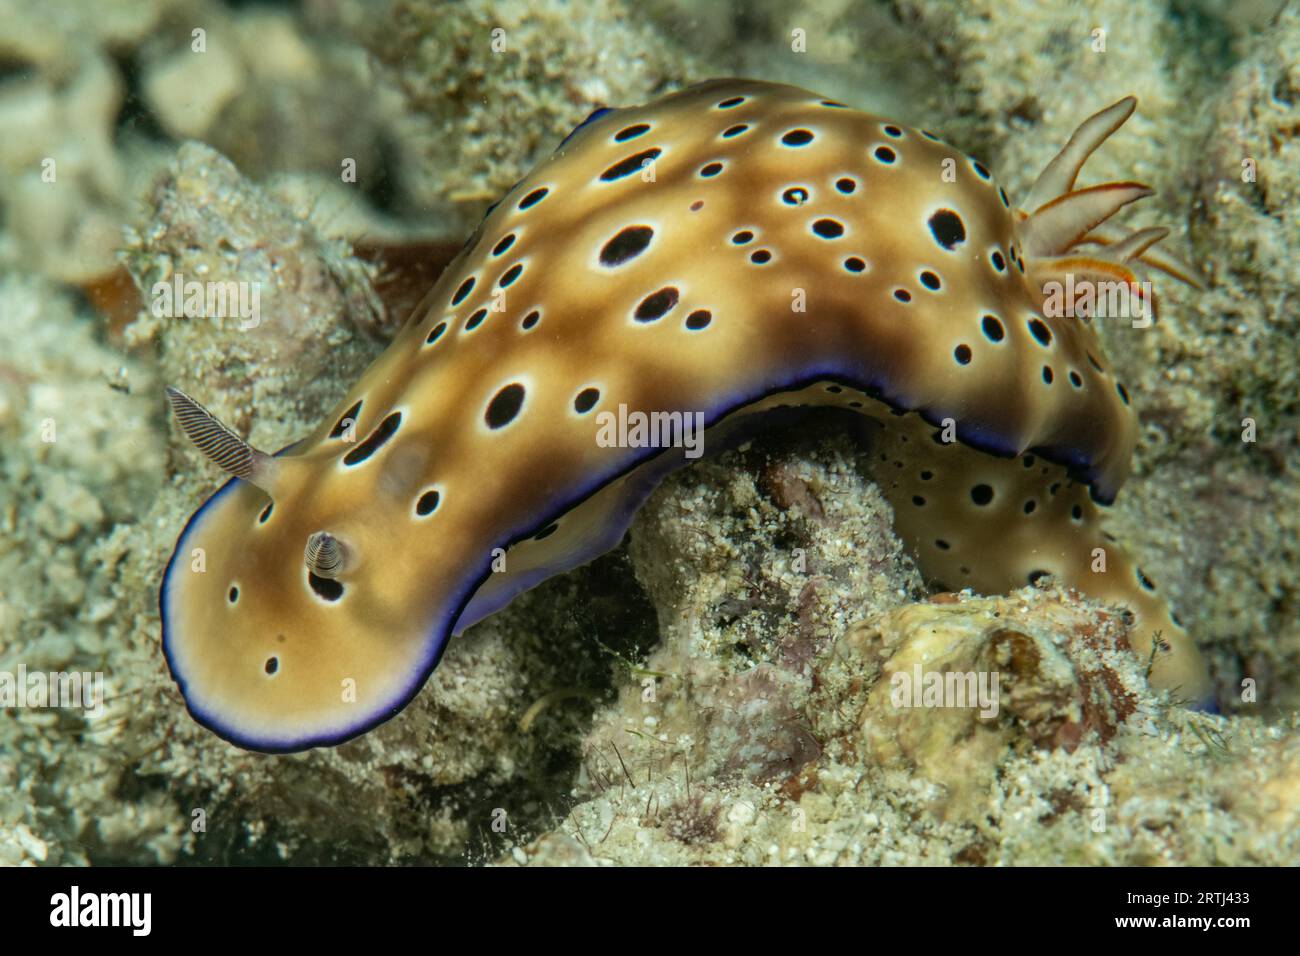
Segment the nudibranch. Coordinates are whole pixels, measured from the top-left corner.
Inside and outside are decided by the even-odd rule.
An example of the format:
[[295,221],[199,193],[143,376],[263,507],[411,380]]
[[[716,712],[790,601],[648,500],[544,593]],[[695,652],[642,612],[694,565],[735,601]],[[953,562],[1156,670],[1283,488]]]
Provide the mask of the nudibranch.
[[1052,281],[1135,280],[1142,263],[1192,281],[1190,270],[1152,248],[1166,230],[1122,231],[1108,222],[1119,209],[1152,191],[1132,181],[1076,188],[1081,165],[1135,110],[1131,96],[1087,119],[1040,176],[1020,211],[985,166],[928,132],[857,111],[805,90],[753,80],[707,82],[640,107],[598,111],[493,207],[401,332],[312,434],[275,457],[252,448],[179,390],[167,391],[182,430],[232,478],[189,519],[167,568],[160,595],[164,655],[193,717],[242,748],[281,753],[347,741],[395,715],[416,695],[452,636],[506,604],[518,593],[615,547],[653,486],[694,456],[689,448],[607,428],[613,418],[702,425],[706,446],[720,450],[798,408],[832,405],[867,417],[878,480],[895,509],[896,527],[930,580],[948,589],[1003,593],[1044,576],[1125,610],[1134,651],[1150,660],[1152,682],[1191,702],[1205,697],[1209,680],[1196,648],[1144,575],[1101,528],[1101,516],[1127,476],[1137,428],[1129,396],[1108,365],[1091,317],[1044,308]]

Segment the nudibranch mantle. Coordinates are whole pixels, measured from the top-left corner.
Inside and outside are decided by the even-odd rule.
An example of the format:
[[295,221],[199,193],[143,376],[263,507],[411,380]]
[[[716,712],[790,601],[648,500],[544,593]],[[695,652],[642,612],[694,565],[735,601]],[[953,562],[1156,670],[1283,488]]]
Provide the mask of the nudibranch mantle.
[[1091,596],[1130,609],[1134,650],[1155,653],[1152,681],[1195,700],[1208,686],[1196,649],[1142,574],[1100,528],[1100,512],[1124,483],[1136,437],[1136,418],[1088,319],[1047,315],[1043,287],[1057,277],[1132,279],[1140,261],[1185,279],[1190,271],[1151,248],[1166,230],[1119,231],[1106,220],[1150,189],[1132,182],[1075,188],[1081,164],[1135,109],[1130,97],[1088,119],[1037,181],[1024,212],[1013,207],[986,167],[927,132],[847,108],[803,89],[755,81],[722,79],[647,104],[595,114],[495,205],[401,332],[314,432],[276,457],[252,449],[181,392],[168,390],[183,430],[233,477],[192,516],[167,567],[160,593],[164,655],[195,719],[245,749],[282,753],[344,742],[398,713],[426,682],[450,638],[529,587],[613,548],[658,480],[689,460],[684,450],[597,440],[608,415],[679,413],[706,426],[706,445],[715,451],[793,407],[832,406],[861,413],[872,423],[878,480],[896,511],[896,526],[928,577],[948,588],[1001,593],[1048,573]]

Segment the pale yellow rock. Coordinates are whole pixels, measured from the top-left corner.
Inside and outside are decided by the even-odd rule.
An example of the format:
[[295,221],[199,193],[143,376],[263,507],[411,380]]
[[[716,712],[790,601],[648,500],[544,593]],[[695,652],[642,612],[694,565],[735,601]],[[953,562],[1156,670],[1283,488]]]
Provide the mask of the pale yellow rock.
[[1146,688],[1136,660],[1124,647],[1124,630],[1118,619],[1102,614],[1102,625],[1087,606],[1054,592],[1044,593],[1027,589],[1018,596],[916,604],[885,613],[853,627],[845,640],[849,652],[879,662],[880,673],[859,716],[862,759],[869,764],[903,767],[944,788],[945,795],[934,809],[940,814],[978,814],[979,794],[989,788],[1001,756],[1033,746],[1073,750],[1087,736],[1110,740],[1122,722],[1137,710],[1137,700]]
[[226,106],[242,90],[244,70],[236,54],[215,36],[209,38],[205,52],[195,52],[189,48],[174,54],[154,65],[148,72],[144,81],[145,96],[159,121],[170,134],[178,139],[203,138]]

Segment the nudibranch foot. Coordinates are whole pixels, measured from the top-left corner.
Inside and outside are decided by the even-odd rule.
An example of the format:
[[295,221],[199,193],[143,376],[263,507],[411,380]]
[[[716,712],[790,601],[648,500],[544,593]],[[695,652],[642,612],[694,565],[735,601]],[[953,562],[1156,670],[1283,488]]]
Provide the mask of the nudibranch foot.
[[1175,622],[1151,579],[1137,567],[1115,539],[1103,530],[1105,509],[1094,501],[1086,486],[1071,478],[1067,469],[1030,452],[1010,459],[981,454],[958,442],[944,442],[940,431],[910,414],[881,429],[873,453],[874,477],[895,511],[895,530],[917,559],[921,572],[932,582],[950,592],[969,588],[980,594],[1003,594],[1050,576],[1056,583],[1123,610],[1133,651],[1151,664],[1151,682],[1172,691],[1176,699],[1200,703],[1209,691],[1203,659],[1189,634]]
[[164,655],[194,717],[240,747],[279,752],[340,743],[394,716],[421,689],[451,636],[539,582],[615,547],[647,493],[670,471],[799,409],[830,406],[858,413],[875,433],[877,476],[926,575],[948,587],[1005,592],[1045,575],[1131,612],[1134,650],[1154,655],[1152,682],[1194,700],[1207,686],[1203,664],[1146,579],[1101,529],[1101,516],[1126,479],[1138,428],[1128,392],[1109,367],[1091,314],[1045,308],[1045,288],[1059,279],[1130,281],[1139,265],[1191,272],[1154,252],[1163,230],[1124,231],[1110,220],[1151,190],[1135,182],[1076,188],[1084,161],[1134,111],[1130,97],[1088,119],[1038,179],[1024,212],[1015,208],[984,165],[929,134],[792,87],[743,79],[705,83],[642,106],[596,113],[496,204],[399,334],[310,436],[273,458],[251,448],[189,397],[168,391],[184,432],[232,478],[189,520],[166,570],[160,594]]

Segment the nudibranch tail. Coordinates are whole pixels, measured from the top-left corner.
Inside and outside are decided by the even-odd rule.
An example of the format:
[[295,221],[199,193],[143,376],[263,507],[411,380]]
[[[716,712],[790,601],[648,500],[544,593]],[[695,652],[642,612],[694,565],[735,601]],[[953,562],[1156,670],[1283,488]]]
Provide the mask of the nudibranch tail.
[[1142,184],[1125,182],[1099,185],[1067,193],[1041,206],[1020,225],[1026,256],[1041,257],[1058,255],[1070,249],[1093,229],[1130,203],[1154,194],[1153,190]]
[[1153,227],[1134,231],[1108,248],[1107,253],[1110,258],[1125,263],[1134,259],[1138,259],[1153,245],[1169,235],[1169,229],[1161,227]]
[[[1150,308],[1152,321],[1158,320],[1158,309],[1155,295],[1153,291],[1148,302],[1147,294],[1134,271],[1124,263],[1098,257],[1072,253],[1063,256],[1031,261],[1027,274],[1038,288],[1046,290],[1051,282],[1060,287],[1071,279],[1076,287],[1104,288],[1105,284],[1120,285],[1129,291],[1135,305]],[[1075,314],[1086,320],[1104,314],[1107,302],[1104,296],[1094,297],[1089,303],[1075,302]]]
[[177,422],[195,447],[207,458],[230,475],[248,482],[271,494],[277,467],[275,459],[253,447],[238,436],[206,408],[178,388],[167,386],[165,390]]
[[1167,250],[1145,245],[1136,255],[1128,254],[1121,244],[1136,239],[1138,235],[1149,230],[1128,233],[1121,227],[1106,222],[1093,229],[1082,241],[1107,247],[1107,255],[1113,258],[1123,257],[1127,261],[1134,259],[1194,288],[1199,290],[1204,288],[1204,282],[1195,268]]
[[1078,175],[1089,157],[1114,133],[1126,122],[1136,109],[1137,98],[1128,96],[1090,117],[1079,126],[1064,146],[1043,170],[1031,188],[1024,207],[1033,212],[1060,196],[1073,191]]
[[[1076,280],[1085,277],[1074,269],[1081,264],[1089,282],[1122,282],[1136,288],[1139,281],[1131,266],[1146,264],[1199,289],[1203,286],[1193,269],[1171,254],[1153,247],[1169,234],[1167,229],[1152,228],[1129,232],[1107,221],[1126,205],[1155,193],[1149,186],[1134,182],[1114,182],[1078,189],[1074,186],[1085,162],[1134,112],[1137,102],[1131,95],[1100,111],[1082,123],[1059,153],[1049,162],[1032,187],[1018,224],[1026,261],[1039,289],[1049,282],[1064,282],[1068,274]],[[1101,247],[1082,260],[1071,254],[1085,243]],[[1102,268],[1099,263],[1109,263],[1111,268]],[[1154,296],[1149,304],[1155,309]]]
[[983,164],[927,132],[853,110],[806,90],[745,79],[704,83],[642,106],[596,113],[494,206],[408,323],[312,434],[273,461],[250,447],[184,394],[168,390],[182,428],[207,456],[235,476],[196,513],[180,537],[160,592],[164,653],[192,714],[213,731],[243,747],[280,752],[341,743],[394,716],[420,690],[451,636],[540,582],[615,547],[650,490],[672,469],[810,407],[829,406],[865,417],[898,530],[929,578],[949,588],[1001,592],[1050,576],[1132,613],[1132,646],[1145,656],[1160,633],[1151,682],[1197,699],[1207,687],[1204,665],[1145,577],[1102,531],[1103,511],[1127,480],[1138,420],[1087,313],[1046,308],[1044,287],[1056,279],[1131,282],[1138,263],[1151,263],[1163,230],[1119,231],[1106,220],[1151,190],[1135,182],[1076,188],[1083,162],[1134,111],[1131,97],[1088,119],[1039,179],[1021,213]]

